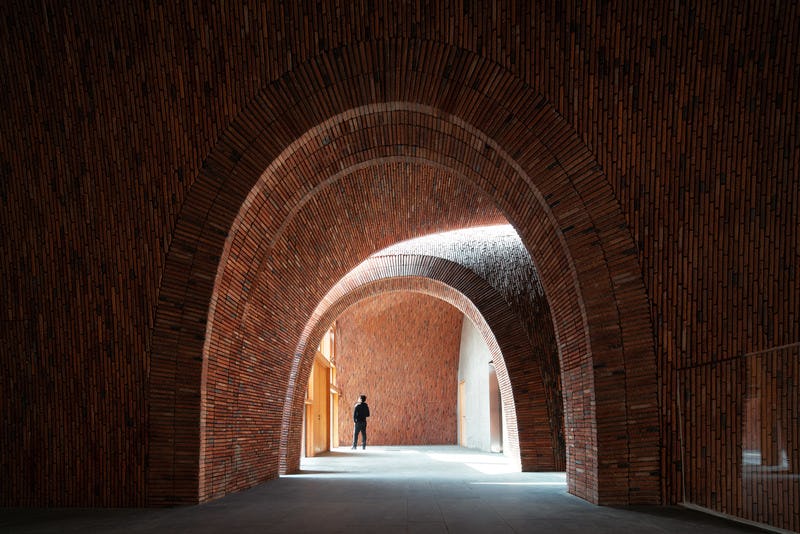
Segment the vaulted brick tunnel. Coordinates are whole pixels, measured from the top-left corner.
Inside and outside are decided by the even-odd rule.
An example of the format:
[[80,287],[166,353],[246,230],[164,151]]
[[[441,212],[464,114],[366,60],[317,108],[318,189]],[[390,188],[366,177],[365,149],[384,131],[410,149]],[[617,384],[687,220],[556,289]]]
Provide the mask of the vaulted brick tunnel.
[[[510,455],[518,457],[523,471],[563,470],[565,465],[563,435],[563,411],[558,357],[550,312],[532,261],[513,230],[505,226],[498,226],[443,233],[402,243],[375,254],[341,279],[322,300],[307,324],[298,346],[295,369],[307,364],[300,373],[299,384],[304,384],[314,349],[307,340],[319,339],[328,324],[357,302],[385,292],[417,291],[438,297],[462,311],[479,328],[496,365],[506,419],[510,427],[508,449]],[[296,397],[284,419],[284,432],[288,436],[293,425],[287,418],[296,417],[303,398]],[[298,434],[294,432],[288,451],[297,451]],[[298,466],[297,455],[293,455],[290,471]]]
[[[301,338],[296,363],[299,385],[307,381],[315,348],[305,340],[318,339],[330,323],[356,302],[387,292],[414,291],[434,296],[451,304],[467,316],[483,335],[495,363],[511,442],[508,446],[512,456],[518,456],[523,471],[564,470],[563,429],[560,399],[556,384],[547,383],[543,377],[550,372],[542,344],[547,344],[552,326],[545,308],[540,319],[544,324],[536,325],[545,332],[533,332],[527,328],[520,313],[508,304],[507,295],[501,293],[507,286],[499,289],[467,267],[442,258],[430,256],[402,254],[377,256],[366,261],[340,281],[327,295],[316,311]],[[303,399],[301,387],[286,413],[284,424],[288,445],[281,448],[291,456],[287,460],[289,472],[299,467],[299,419]],[[507,273],[499,271],[498,278]]]
[[[515,108],[474,91],[484,117],[468,117],[496,134],[501,143],[454,115],[445,116],[436,108],[403,100],[344,110],[321,124],[307,124],[306,132],[279,154],[271,153],[255,132],[236,130],[247,125],[267,124],[270,135],[304,124],[291,110],[312,110],[316,104],[307,84],[285,94],[310,99],[301,105],[279,102],[277,93],[262,98],[288,112],[274,117],[269,107],[253,106],[247,111],[260,114],[233,125],[229,138],[250,140],[247,147],[234,145],[224,136],[191,191],[216,188],[216,195],[197,194],[197,208],[190,192],[183,209],[233,218],[227,243],[220,232],[211,232],[211,221],[181,217],[167,262],[162,285],[185,293],[190,286],[200,302],[211,301],[202,390],[183,389],[196,400],[203,391],[204,433],[213,437],[198,446],[199,435],[188,434],[179,450],[198,451],[204,459],[200,479],[225,480],[226,492],[248,486],[278,472],[276,422],[232,415],[245,409],[238,399],[267,398],[268,404],[261,414],[281,413],[290,374],[293,343],[324,292],[359,261],[383,246],[427,232],[497,221],[498,210],[474,208],[446,188],[467,192],[488,207],[495,203],[518,232],[537,264],[550,302],[562,360],[569,475],[574,493],[597,503],[658,501],[658,427],[655,367],[639,268],[629,252],[633,247],[609,188],[597,188],[597,163],[537,94],[528,95],[538,106]],[[153,354],[152,367],[182,368],[181,379],[201,374],[197,358],[180,358],[192,342],[185,334],[194,331],[198,351],[203,338],[202,310],[182,310],[180,345]],[[150,414],[176,413],[171,421],[150,420],[167,440],[183,419],[197,420],[200,408],[175,398],[163,405],[151,404]],[[179,461],[153,457],[151,476],[177,480]],[[162,329],[172,330],[159,317],[174,314],[160,306],[153,345],[158,347]],[[259,369],[271,368],[275,383],[263,390]],[[216,437],[214,423],[235,434],[235,444]],[[634,387],[641,402],[631,406],[619,392]],[[235,385],[234,395],[216,395],[218,381]],[[540,139],[544,133],[561,141],[550,150]],[[206,259],[221,256],[214,295],[210,295],[217,264]],[[413,92],[413,78],[407,79],[408,98],[428,99]],[[537,224],[518,225],[521,213],[530,214]],[[636,382],[620,384],[615,376],[636,377]],[[173,390],[169,383],[151,383],[151,388]],[[600,410],[605,425],[598,428],[594,409]],[[578,191],[580,183],[592,183],[591,192]],[[181,302],[162,291],[162,302]],[[341,88],[342,94],[358,94],[357,88]],[[633,463],[631,455],[651,461]],[[622,330],[627,315],[631,327]],[[190,495],[198,490],[187,482]],[[582,200],[590,192],[592,203]]]
[[[0,20],[2,46],[0,186],[2,416],[0,502],[4,506],[135,506],[195,503],[260,483],[296,466],[300,429],[293,412],[308,373],[310,345],[343,304],[375,292],[414,290],[451,302],[470,317],[503,357],[523,465],[545,446],[559,462],[552,369],[559,368],[564,457],[571,493],[601,504],[684,503],[785,529],[800,530],[800,428],[796,402],[800,351],[800,238],[798,4],[669,2],[655,5],[449,2],[318,2],[226,6],[196,2],[115,9],[94,3],[7,5]],[[513,226],[543,288],[556,358],[522,358],[538,347],[530,334],[534,313],[465,264],[423,253],[369,257],[398,242],[439,232],[505,223]],[[365,261],[375,269],[348,289],[336,284]],[[548,418],[546,439],[530,434],[534,411]]]

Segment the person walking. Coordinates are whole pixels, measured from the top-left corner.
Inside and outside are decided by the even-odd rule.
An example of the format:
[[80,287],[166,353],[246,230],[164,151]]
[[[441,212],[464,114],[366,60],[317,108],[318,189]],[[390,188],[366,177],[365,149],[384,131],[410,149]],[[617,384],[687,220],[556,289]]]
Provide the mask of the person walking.
[[367,437],[366,433],[367,419],[370,415],[370,411],[366,401],[366,395],[360,395],[360,402],[355,405],[353,416],[354,424],[354,436],[352,449],[357,449],[358,436],[360,432],[362,435],[362,441],[363,449],[365,449]]

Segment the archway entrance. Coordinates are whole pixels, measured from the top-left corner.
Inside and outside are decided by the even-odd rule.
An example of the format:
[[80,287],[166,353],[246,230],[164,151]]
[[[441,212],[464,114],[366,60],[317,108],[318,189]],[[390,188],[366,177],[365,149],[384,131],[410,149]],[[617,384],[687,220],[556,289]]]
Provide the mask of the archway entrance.
[[[499,428],[501,416],[505,423],[506,442],[503,451],[526,471],[544,471],[563,470],[565,466],[563,442],[563,411],[558,383],[558,367],[552,320],[529,255],[525,251],[516,233],[509,226],[493,226],[433,235],[399,244],[377,253],[349,273],[323,298],[306,327],[296,351],[295,371],[302,385],[309,371],[302,362],[311,362],[316,339],[323,334],[325,325],[359,302],[382,295],[412,291],[435,297],[448,303],[464,314],[464,331],[479,341],[485,352],[481,362],[469,364],[468,369],[478,369],[479,380],[485,382],[484,394],[489,405],[489,362],[497,379],[495,417],[493,421]],[[282,444],[283,472],[291,472],[299,468],[299,460],[293,457],[292,414],[299,413],[297,405],[285,412],[284,433],[288,438]],[[392,326],[386,325],[387,332],[373,335],[390,337]],[[490,414],[486,414],[486,434],[490,433]],[[463,341],[465,335],[460,325],[456,336]],[[522,286],[525,296],[514,296]],[[425,329],[428,325],[417,325],[413,329]],[[423,397],[425,391],[418,391],[413,395]],[[407,340],[413,344],[414,334]],[[491,447],[487,436],[486,449]]]
[[[372,74],[317,77],[318,65],[299,65],[292,77],[265,89],[221,138],[185,201],[164,271],[151,358],[149,499],[154,502],[210,499],[278,475],[281,444],[294,430],[283,425],[288,407],[297,402],[297,341],[318,302],[345,272],[376,250],[397,241],[432,231],[508,221],[516,228],[537,266],[552,312],[562,365],[569,491],[591,501],[603,503],[658,502],[660,493],[655,359],[644,291],[630,236],[611,191],[592,155],[540,96],[500,69],[486,66],[512,100],[480,92],[480,86],[442,76],[444,64],[423,66],[420,72],[397,81],[391,94],[364,106],[358,95],[370,94]],[[338,250],[320,249],[321,235],[331,231],[349,237]],[[484,61],[465,53],[452,62]],[[335,69],[343,63],[332,61],[323,69]],[[257,408],[248,402],[255,397],[263,400]]]

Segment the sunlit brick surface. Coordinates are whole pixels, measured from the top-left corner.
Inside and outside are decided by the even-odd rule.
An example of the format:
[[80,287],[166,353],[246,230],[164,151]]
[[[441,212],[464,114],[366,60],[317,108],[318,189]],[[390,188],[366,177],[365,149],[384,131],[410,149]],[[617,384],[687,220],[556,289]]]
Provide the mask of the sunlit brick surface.
[[448,303],[420,293],[392,292],[362,301],[344,312],[338,319],[336,332],[337,360],[341,387],[339,429],[341,445],[348,445],[353,436],[353,407],[361,393],[366,394],[371,413],[368,423],[368,443],[378,445],[456,445],[458,367],[462,314]]

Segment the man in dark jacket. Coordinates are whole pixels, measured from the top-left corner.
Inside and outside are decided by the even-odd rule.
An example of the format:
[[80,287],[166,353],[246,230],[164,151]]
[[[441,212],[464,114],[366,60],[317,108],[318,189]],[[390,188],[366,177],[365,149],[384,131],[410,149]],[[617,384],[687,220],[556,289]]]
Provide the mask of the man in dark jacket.
[[366,395],[360,395],[360,402],[355,406],[353,415],[354,425],[354,436],[352,449],[357,449],[358,433],[362,433],[362,439],[363,449],[366,449],[366,427],[367,423],[366,419],[370,416],[369,408],[366,402]]

